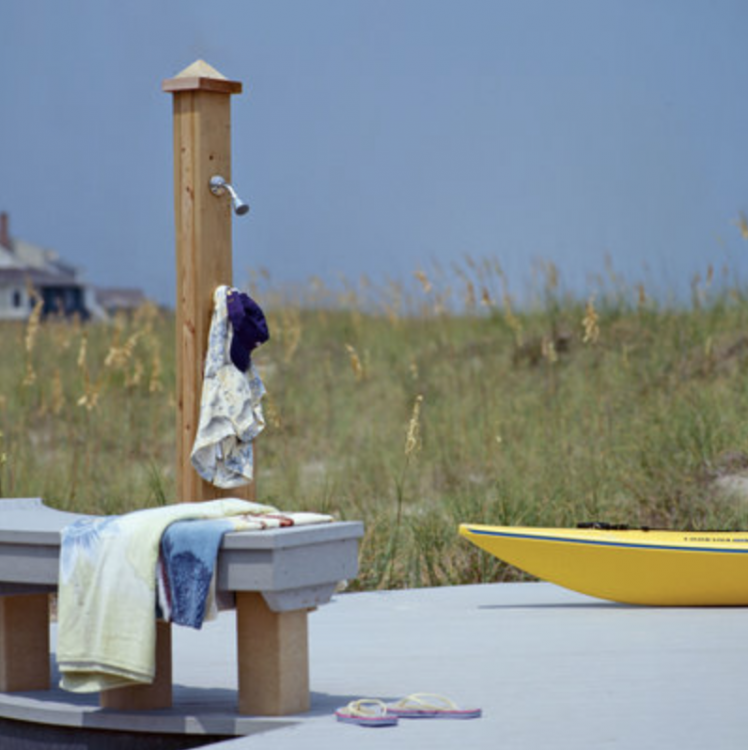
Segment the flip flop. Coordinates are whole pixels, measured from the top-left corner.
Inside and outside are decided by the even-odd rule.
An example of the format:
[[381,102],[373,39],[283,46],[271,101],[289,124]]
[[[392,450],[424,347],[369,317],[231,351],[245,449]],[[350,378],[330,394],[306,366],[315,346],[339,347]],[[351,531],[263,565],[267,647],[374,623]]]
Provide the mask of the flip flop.
[[346,706],[335,711],[335,715],[338,721],[363,726],[375,727],[392,726],[398,724],[398,717],[388,713],[387,705],[382,700],[365,698],[352,701]]
[[441,695],[426,693],[417,693],[408,696],[394,703],[386,704],[387,713],[400,718],[433,718],[466,719],[479,718],[482,713],[481,708],[469,709],[461,709],[450,699]]

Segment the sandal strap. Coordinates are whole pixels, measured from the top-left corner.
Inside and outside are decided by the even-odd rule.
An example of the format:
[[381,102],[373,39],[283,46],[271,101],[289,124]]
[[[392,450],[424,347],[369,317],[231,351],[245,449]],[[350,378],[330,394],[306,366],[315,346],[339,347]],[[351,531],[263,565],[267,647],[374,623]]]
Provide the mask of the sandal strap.
[[368,718],[383,716],[387,713],[387,707],[385,703],[379,699],[365,698],[361,698],[350,702],[347,706],[348,712],[353,716]]
[[449,698],[442,695],[430,693],[415,693],[405,697],[393,705],[393,707],[401,709],[413,708],[425,710],[458,710],[457,705]]

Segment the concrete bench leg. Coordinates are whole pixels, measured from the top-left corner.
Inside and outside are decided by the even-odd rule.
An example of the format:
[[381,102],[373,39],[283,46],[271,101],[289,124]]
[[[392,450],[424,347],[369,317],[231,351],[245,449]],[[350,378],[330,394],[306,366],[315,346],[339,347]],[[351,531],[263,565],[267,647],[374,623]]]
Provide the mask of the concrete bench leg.
[[102,708],[137,711],[167,708],[172,707],[172,663],[171,624],[159,620],[156,624],[157,628],[156,639],[156,673],[154,683],[147,685],[142,685],[112,689],[100,693],[100,704]]
[[279,613],[272,612],[259,592],[236,592],[237,610],[238,680],[239,689],[238,710],[240,714],[271,716],[281,716],[308,711],[310,707],[307,611],[301,610]]
[[4,596],[0,597],[0,691],[7,692],[41,690],[48,690],[50,686],[49,594],[27,594]]

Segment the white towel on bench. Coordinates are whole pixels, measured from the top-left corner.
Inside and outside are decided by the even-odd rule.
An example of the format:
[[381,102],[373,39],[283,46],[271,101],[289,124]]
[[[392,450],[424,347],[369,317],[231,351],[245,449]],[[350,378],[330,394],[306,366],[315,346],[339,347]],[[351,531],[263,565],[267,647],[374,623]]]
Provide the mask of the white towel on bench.
[[165,528],[174,521],[188,519],[233,517],[237,529],[262,528],[262,524],[242,516],[278,512],[275,508],[238,499],[226,499],[199,503],[186,503],[139,511],[124,515],[86,519],[75,523],[63,530],[60,557],[57,658],[61,674],[61,688],[76,692],[92,692],[135,684],[152,682],[155,674],[155,608],[156,570],[161,536]]

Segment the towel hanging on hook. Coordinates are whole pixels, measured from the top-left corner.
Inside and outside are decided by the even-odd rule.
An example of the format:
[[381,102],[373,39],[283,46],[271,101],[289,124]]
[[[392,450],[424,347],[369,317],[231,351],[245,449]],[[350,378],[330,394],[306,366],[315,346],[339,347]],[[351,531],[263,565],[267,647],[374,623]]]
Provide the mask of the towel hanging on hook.
[[192,465],[203,479],[221,488],[234,488],[250,483],[253,478],[253,455],[252,442],[266,426],[260,402],[265,394],[265,387],[250,357],[251,351],[269,338],[267,323],[259,306],[245,294],[224,285],[216,289],[205,364],[199,422],[191,454]]

